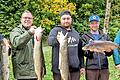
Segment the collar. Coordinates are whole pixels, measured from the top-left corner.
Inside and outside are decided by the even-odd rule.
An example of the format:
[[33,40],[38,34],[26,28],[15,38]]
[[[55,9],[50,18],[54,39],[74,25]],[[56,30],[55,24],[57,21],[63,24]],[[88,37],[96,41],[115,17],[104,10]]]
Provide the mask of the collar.
[[93,30],[91,33],[92,34],[99,34],[99,33],[98,29],[97,31],[94,32]]
[[[91,39],[94,40],[93,34],[90,32],[89,31],[86,35]],[[101,33],[103,32],[98,31],[100,36],[98,40],[99,40],[106,34]]]
[[30,30],[26,28],[25,28],[21,23],[18,27],[19,27],[24,30]]
[[68,30],[60,25],[57,25],[57,27],[60,27],[65,30],[69,32],[71,32],[73,29],[71,26],[69,30]]

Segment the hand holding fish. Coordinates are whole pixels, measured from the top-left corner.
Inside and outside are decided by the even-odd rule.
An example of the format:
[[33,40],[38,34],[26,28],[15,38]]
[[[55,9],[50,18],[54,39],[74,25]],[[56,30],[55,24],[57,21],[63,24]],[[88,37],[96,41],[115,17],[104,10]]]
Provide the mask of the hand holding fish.
[[120,70],[120,64],[117,64],[119,65],[115,66],[116,69]]
[[111,52],[113,50],[109,48],[105,50],[107,51],[105,52]]
[[83,74],[84,76],[85,72],[85,68],[81,68],[80,70],[80,74]]
[[41,26],[36,29],[35,30],[34,34],[35,38],[35,39],[39,41],[42,35],[44,30],[43,30]]
[[33,34],[35,33],[35,30],[36,26],[30,26],[32,27],[28,30]]
[[66,39],[64,38],[68,38],[66,37],[68,33],[66,33],[65,37],[64,34],[61,32],[63,31],[59,32],[58,31],[57,38],[58,42],[62,45],[64,40]]

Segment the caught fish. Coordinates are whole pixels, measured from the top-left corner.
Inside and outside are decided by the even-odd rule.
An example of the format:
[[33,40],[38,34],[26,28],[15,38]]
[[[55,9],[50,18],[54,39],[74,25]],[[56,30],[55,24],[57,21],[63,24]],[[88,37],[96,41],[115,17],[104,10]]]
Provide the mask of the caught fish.
[[68,49],[67,48],[68,44],[68,40],[67,35],[69,33],[66,33],[65,37],[62,32],[58,32],[58,34],[57,38],[60,44],[59,55],[59,66],[60,72],[62,79],[63,80],[69,80],[69,71],[68,58]]
[[98,52],[104,53],[104,51],[111,51],[111,50],[119,48],[120,50],[120,47],[118,45],[111,41],[101,41],[97,40],[99,41],[96,40],[95,41],[91,41],[90,43],[85,45],[82,49],[84,50],[88,50]]
[[44,59],[42,47],[42,39],[43,29],[40,27],[39,27],[35,30],[34,39],[34,50],[33,57],[34,63],[35,71],[37,78],[37,80],[42,80],[42,76],[43,78],[45,68],[43,67],[45,67],[44,63]]
[[9,45],[9,41],[8,40],[4,38],[3,40],[3,44],[1,48],[2,48],[2,53],[1,57],[2,61],[2,76],[3,80],[8,80],[9,78],[9,58],[8,53],[9,55],[9,48],[12,46]]

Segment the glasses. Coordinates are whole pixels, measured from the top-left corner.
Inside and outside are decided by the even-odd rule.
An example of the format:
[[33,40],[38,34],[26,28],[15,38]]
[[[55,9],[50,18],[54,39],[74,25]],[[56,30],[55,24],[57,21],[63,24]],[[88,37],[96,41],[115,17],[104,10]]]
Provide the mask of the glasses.
[[34,19],[31,17],[21,17],[24,19]]

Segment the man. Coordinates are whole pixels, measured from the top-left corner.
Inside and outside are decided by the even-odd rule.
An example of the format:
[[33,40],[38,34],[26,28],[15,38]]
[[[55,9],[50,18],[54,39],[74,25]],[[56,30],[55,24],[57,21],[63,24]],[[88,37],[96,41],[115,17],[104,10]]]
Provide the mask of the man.
[[12,30],[10,34],[10,39],[12,46],[12,55],[13,71],[15,79],[20,80],[37,80],[37,78],[34,70],[33,57],[33,36],[35,32],[35,30],[32,26],[33,21],[33,17],[31,13],[32,12],[30,12],[27,10],[26,10],[22,13],[21,20],[21,24],[17,27]]
[[[111,50],[109,50],[104,53],[106,54],[101,53],[86,51],[85,50],[86,62],[86,80],[109,80],[109,74],[108,65],[108,61],[107,56],[113,55],[112,54]],[[90,31],[86,33],[85,32],[82,36],[83,46],[89,43],[90,41],[95,40],[103,40],[107,41],[105,40],[110,40],[108,36],[108,35],[101,33],[99,30],[100,19],[99,16],[95,15],[91,15],[93,16],[90,16],[89,21],[89,25]]]
[[56,80],[61,80],[60,72],[58,67],[59,63],[59,40],[57,40],[58,32],[61,32],[62,31],[64,35],[67,33],[68,33],[68,52],[69,64],[68,62],[69,66],[70,78],[69,80],[79,80],[80,76],[80,68],[82,72],[85,69],[81,68],[83,67],[83,58],[82,51],[81,49],[82,45],[79,34],[76,30],[74,30],[71,24],[72,24],[72,19],[70,11],[66,10],[62,12],[61,11],[60,18],[60,25],[58,25],[54,28],[51,31],[48,37],[48,43],[51,47],[52,45],[52,65],[53,79]]
[[[120,70],[120,54],[118,50],[119,49],[115,49],[113,53],[113,58],[115,65],[118,70]],[[120,31],[118,31],[118,33],[115,38],[114,41],[114,42],[120,46]]]

